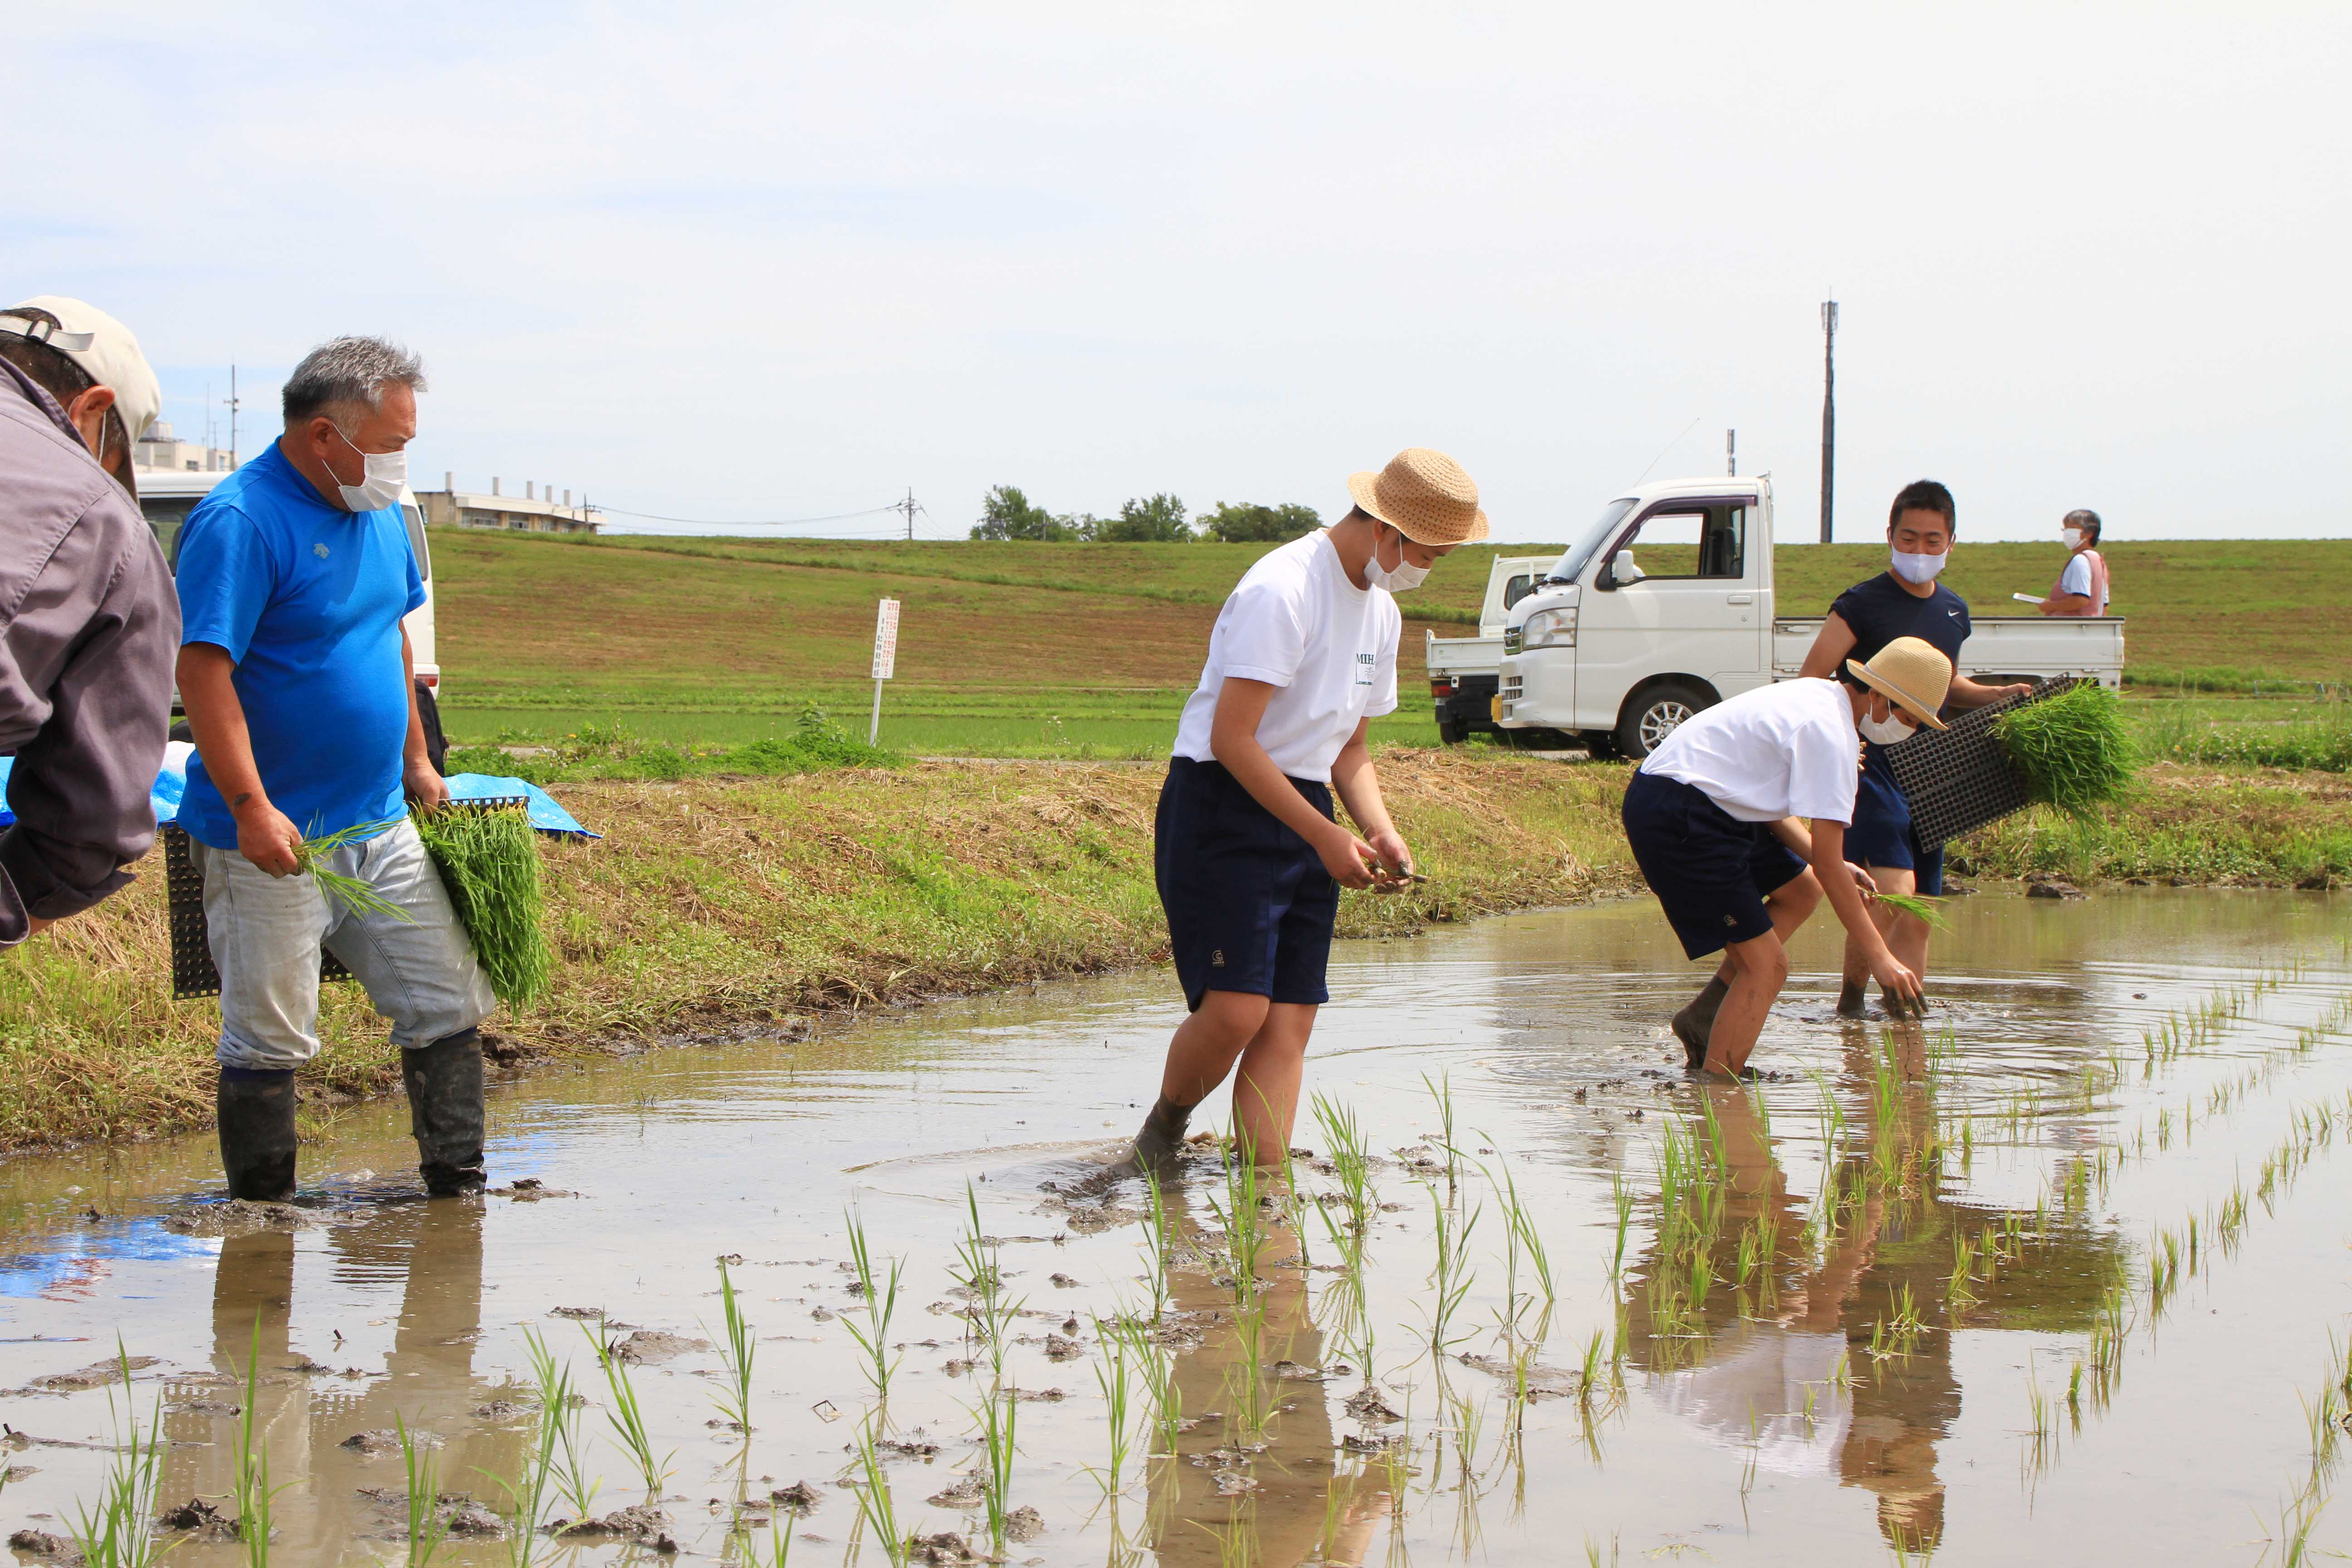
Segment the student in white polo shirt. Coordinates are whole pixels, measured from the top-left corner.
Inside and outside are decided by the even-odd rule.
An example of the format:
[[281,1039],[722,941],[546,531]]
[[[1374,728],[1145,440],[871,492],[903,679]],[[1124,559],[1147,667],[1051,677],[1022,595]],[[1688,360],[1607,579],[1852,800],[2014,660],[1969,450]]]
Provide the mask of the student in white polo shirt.
[[[1250,569],[1219,612],[1200,684],[1186,703],[1156,819],[1155,871],[1189,1014],[1166,1057],[1160,1096],[1136,1139],[1126,1169],[1170,1172],[1193,1109],[1234,1069],[1235,1132],[1246,1158],[1278,1163],[1288,1147],[1316,1008],[1329,998],[1324,979],[1340,887],[1398,886],[1412,858],[1387,815],[1365,739],[1369,721],[1398,707],[1395,659],[1402,618],[1391,595],[1414,587],[1454,545],[1485,538],[1488,526],[1471,478],[1444,453],[1412,447],[1380,470],[1350,476],[1353,508],[1340,522],[1272,551]],[[1335,820],[1334,791],[1363,837]]]
[[1835,679],[1803,678],[1747,691],[1687,719],[1647,758],[1629,785],[1622,814],[1635,859],[1690,959],[1726,952],[1716,979],[1728,987],[1696,1069],[1742,1077],[1766,1016],[1789,973],[1784,943],[1825,896],[1894,1003],[1921,1005],[1919,980],[1890,952],[1867,907],[1868,877],[1844,859],[1845,831],[1853,818],[1863,738],[1894,745],[1922,722],[1937,729],[1953,667],[1931,644],[1907,636],[1887,643],[1866,665],[1848,659]]

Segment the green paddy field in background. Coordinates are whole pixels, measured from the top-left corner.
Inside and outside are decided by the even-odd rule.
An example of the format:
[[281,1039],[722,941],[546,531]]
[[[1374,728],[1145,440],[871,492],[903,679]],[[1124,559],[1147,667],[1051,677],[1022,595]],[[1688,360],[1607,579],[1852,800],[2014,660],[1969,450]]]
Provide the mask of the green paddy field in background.
[[[885,694],[882,744],[915,754],[1145,758],[1164,755],[1181,701],[1195,679],[1218,605],[1266,545],[898,542],[615,536],[584,540],[436,529],[433,539],[445,724],[456,743],[555,743],[585,729],[614,728],[677,747],[734,746],[793,734],[812,704],[862,738],[873,686],[866,679],[876,600],[894,596],[904,605],[897,678]],[[2342,742],[2342,683],[2352,678],[2352,541],[2120,542],[2108,550],[2117,610],[2127,617],[2127,678],[2143,726],[2174,745],[2213,731],[2313,731],[2322,751]],[[1539,554],[1559,547],[1518,543],[1461,549],[1404,599],[1401,711],[1375,725],[1378,740],[1435,745],[1423,680],[1423,635],[1470,636],[1494,554]],[[1944,579],[1984,616],[2006,614],[2011,592],[2045,592],[2063,561],[2057,544],[1963,542]],[[1819,615],[1843,588],[1885,565],[1883,544],[1780,546],[1775,558],[1780,614]],[[2312,700],[2319,683],[2336,684],[2336,700]]]

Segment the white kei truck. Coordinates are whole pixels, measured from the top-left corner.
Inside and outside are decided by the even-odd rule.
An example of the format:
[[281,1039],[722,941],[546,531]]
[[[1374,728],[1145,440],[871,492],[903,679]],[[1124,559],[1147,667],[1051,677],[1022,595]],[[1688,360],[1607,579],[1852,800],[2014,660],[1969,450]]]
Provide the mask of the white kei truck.
[[[404,619],[411,643],[419,705],[435,765],[438,768],[446,750],[436,707],[440,679],[435,632],[435,586],[422,510],[412,491],[403,486],[399,504],[425,590],[425,604]],[[135,474],[142,510],[175,574],[179,530],[199,501],[227,474],[227,470],[203,471],[141,468]],[[188,740],[175,691],[173,740]]]
[[[1771,489],[1769,477],[1675,479],[1644,485],[1610,501],[1581,536],[1511,599],[1504,615],[1490,722],[1507,742],[1533,749],[1582,746],[1596,757],[1643,758],[1691,714],[1740,691],[1798,675],[1823,617],[1780,617],[1774,605]],[[2119,686],[2125,650],[2122,617],[1975,616],[1958,661],[1960,673],[1988,684],[2069,675],[2094,679],[2112,689]],[[1459,690],[1477,675],[1476,662],[1445,651],[1480,639],[1430,639],[1429,668],[1442,733],[1457,721]],[[1498,559],[1489,596],[1511,576]]]

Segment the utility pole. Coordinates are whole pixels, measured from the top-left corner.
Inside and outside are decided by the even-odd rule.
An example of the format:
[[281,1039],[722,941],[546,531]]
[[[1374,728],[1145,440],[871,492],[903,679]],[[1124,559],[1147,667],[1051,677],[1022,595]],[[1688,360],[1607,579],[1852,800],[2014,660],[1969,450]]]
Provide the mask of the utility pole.
[[1820,543],[1832,542],[1834,451],[1834,377],[1833,343],[1839,320],[1839,307],[1833,298],[1822,305],[1822,318],[1825,341],[1825,384],[1822,430]]
[[1736,447],[1736,429],[1726,429],[1727,475],[1733,477],[1737,476]]
[[901,512],[906,517],[907,537],[908,542],[913,542],[915,516],[920,509],[915,500],[912,490],[908,488],[905,500],[899,503],[896,503],[887,510]]
[[230,433],[229,467],[232,471],[237,467],[237,421],[238,401],[236,390],[236,368],[233,363],[230,368],[230,393],[228,400]]

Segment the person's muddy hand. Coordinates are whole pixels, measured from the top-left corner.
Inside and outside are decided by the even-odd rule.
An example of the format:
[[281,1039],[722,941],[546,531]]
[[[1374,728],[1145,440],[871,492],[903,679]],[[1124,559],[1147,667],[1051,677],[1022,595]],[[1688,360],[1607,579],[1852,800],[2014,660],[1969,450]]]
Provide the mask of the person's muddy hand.
[[1360,889],[1372,886],[1374,879],[1373,865],[1380,859],[1376,850],[1355,834],[1335,825],[1318,847],[1319,857],[1327,872],[1342,886]]
[[284,878],[301,871],[300,847],[304,837],[293,823],[266,799],[257,797],[231,808],[237,826],[237,849],[252,864],[274,877]]
[[1883,947],[1871,966],[1873,974],[1884,989],[1892,1011],[1898,1005],[1910,1016],[1924,1016],[1927,1011],[1919,976]]
[[1380,859],[1379,874],[1382,890],[1394,890],[1409,883],[1413,870],[1413,861],[1410,851],[1399,834],[1391,829],[1370,835],[1368,842]]

